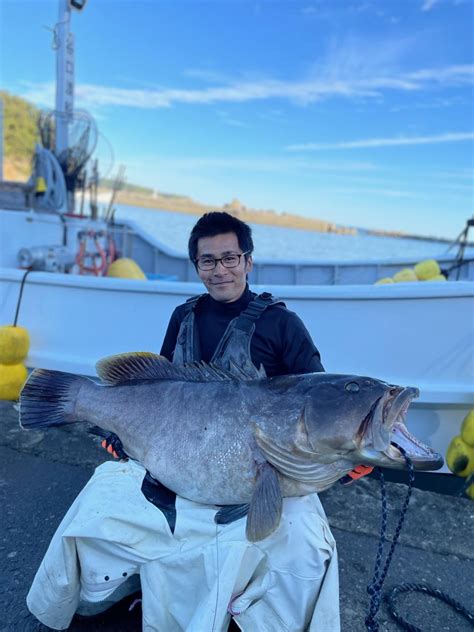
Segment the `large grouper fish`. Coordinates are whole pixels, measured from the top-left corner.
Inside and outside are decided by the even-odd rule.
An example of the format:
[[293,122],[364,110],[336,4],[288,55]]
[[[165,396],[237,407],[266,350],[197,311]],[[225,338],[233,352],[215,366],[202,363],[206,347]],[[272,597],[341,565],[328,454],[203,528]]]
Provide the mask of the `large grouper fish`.
[[196,502],[224,506],[219,517],[226,522],[225,512],[248,511],[246,533],[249,541],[258,541],[272,533],[279,525],[283,497],[296,496],[322,491],[360,464],[402,469],[407,467],[400,446],[418,470],[437,470],[444,464],[442,457],[409,433],[404,422],[410,401],[419,394],[417,388],[394,386],[373,378],[350,375],[316,373],[266,378],[263,373],[250,374],[236,366],[228,370],[201,363],[179,366],[153,353],[129,353],[103,359],[97,363],[97,372],[103,383],[98,384],[88,378],[50,370],[35,369],[23,388],[20,399],[20,424],[26,429],[86,422],[118,435],[127,454],[145,467],[154,478],[181,496]]

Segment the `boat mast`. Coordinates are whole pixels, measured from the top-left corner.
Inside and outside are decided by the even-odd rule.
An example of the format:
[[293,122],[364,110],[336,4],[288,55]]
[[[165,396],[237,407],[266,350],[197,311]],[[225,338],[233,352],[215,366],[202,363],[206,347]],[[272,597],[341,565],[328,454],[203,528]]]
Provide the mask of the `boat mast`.
[[74,112],[74,82],[75,70],[74,47],[74,37],[70,29],[71,8],[82,11],[87,0],[59,0],[58,20],[55,31],[56,41],[56,93],[55,116],[56,127],[55,146],[55,153],[58,158],[68,150],[68,124],[72,119]]
[[[55,154],[61,164],[65,175],[67,171],[69,141],[68,134],[68,126],[74,115],[74,80],[75,76],[74,37],[70,30],[71,8],[81,11],[88,0],[59,0],[58,7],[58,19],[55,29],[56,61],[56,92],[55,115]],[[68,192],[68,200],[67,205],[70,213],[74,210],[74,193]]]
[[56,39],[56,83],[55,126],[55,151],[57,158],[68,150],[68,123],[72,118],[74,110],[74,41],[73,34],[69,31],[71,10],[69,0],[59,0],[58,20],[55,31]]

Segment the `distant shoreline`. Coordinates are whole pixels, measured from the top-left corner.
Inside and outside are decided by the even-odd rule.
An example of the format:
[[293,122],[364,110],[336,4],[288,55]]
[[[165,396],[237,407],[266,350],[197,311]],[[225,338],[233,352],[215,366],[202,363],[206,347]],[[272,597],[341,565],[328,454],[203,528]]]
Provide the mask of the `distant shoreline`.
[[130,193],[126,191],[120,191],[116,197],[116,203],[158,210],[174,212],[199,216],[209,211],[225,211],[247,222],[280,227],[343,234],[357,234],[357,229],[338,225],[324,220],[314,219],[287,213],[278,213],[272,210],[262,210],[250,209],[242,205],[228,204],[217,206],[200,203],[193,200],[191,198],[171,195],[162,195],[158,194],[151,196]]
[[[265,210],[249,209],[236,200],[222,206],[215,206],[198,202],[187,196],[163,193],[142,187],[127,184],[117,194],[114,202],[139,207],[198,216],[210,211],[220,211],[224,210],[240,218],[246,222],[314,232],[330,233],[351,235],[364,234],[386,237],[452,244],[455,240],[450,238],[413,234],[399,231],[343,226],[323,220],[283,212],[279,213],[273,210]],[[13,182],[25,182],[29,171],[29,162],[4,157],[5,180]],[[103,181],[99,193],[99,198],[102,203],[108,204],[111,198],[112,192],[110,188],[112,181]],[[468,242],[465,246],[474,247],[474,242]]]
[[[299,215],[262,210],[250,209],[242,206],[238,207],[228,204],[221,207],[199,203],[186,196],[156,194],[152,196],[133,193],[125,191],[119,191],[115,199],[115,203],[146,208],[158,211],[166,211],[198,216],[211,211],[226,211],[246,222],[287,228],[348,235],[367,234],[377,236],[445,243],[453,243],[454,239],[432,236],[426,236],[398,231],[391,231],[379,229],[370,229],[340,226],[323,220],[308,218]],[[100,195],[104,201],[109,201],[112,191],[101,190]]]

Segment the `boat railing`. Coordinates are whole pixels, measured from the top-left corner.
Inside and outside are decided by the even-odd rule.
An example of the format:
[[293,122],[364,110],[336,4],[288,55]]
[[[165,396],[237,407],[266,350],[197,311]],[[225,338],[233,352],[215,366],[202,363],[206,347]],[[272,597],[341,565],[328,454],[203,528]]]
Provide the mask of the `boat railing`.
[[[187,282],[198,281],[194,265],[183,252],[179,252],[160,241],[130,220],[108,223],[104,221],[78,217],[67,217],[52,213],[13,208],[9,211],[3,207],[8,220],[10,238],[4,241],[0,258],[0,266],[18,267],[18,252],[27,246],[34,247],[67,246],[74,257],[77,249],[78,236],[85,226],[84,222],[100,231],[105,231],[113,236],[118,256],[132,258],[150,278]],[[358,285],[372,285],[379,279],[392,276],[404,267],[412,267],[417,262],[410,259],[350,261],[344,260],[280,260],[259,258],[256,254],[249,280],[252,285],[267,286],[281,285],[294,286],[318,285],[327,286]],[[474,280],[474,259],[465,255],[461,262],[457,256],[452,255],[437,259],[443,272],[450,271],[449,278],[457,281]],[[16,184],[18,195],[26,195],[26,187]]]
[[[382,277],[392,276],[403,267],[412,266],[417,262],[410,259],[379,261],[320,261],[270,260],[260,259],[257,255],[254,259],[253,271],[249,274],[249,281],[254,285],[359,285],[372,284]],[[133,258],[146,273],[165,275],[172,275],[174,281],[196,281],[196,275],[194,266],[187,256],[176,251],[147,234],[132,222],[114,224],[112,230],[120,256]],[[474,260],[466,259],[456,272],[456,280],[474,280]],[[437,258],[443,271],[451,268],[455,259],[451,257]]]

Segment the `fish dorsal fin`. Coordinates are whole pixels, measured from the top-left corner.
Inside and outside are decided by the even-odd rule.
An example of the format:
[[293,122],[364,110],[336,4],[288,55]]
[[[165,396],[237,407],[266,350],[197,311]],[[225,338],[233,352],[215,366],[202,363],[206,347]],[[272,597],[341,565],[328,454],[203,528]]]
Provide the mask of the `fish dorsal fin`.
[[[240,366],[232,360],[229,363],[228,371],[237,378],[244,381],[267,378],[266,372],[262,364],[258,370],[250,361],[244,368]],[[213,365],[214,367],[217,365]]]
[[97,374],[102,381],[110,385],[117,385],[132,381],[151,380],[170,380],[196,382],[214,382],[218,381],[225,382],[234,381],[238,378],[229,372],[214,365],[209,365],[202,362],[183,365],[172,364],[167,358],[150,352],[132,352],[106,357],[97,362],[96,367]]

